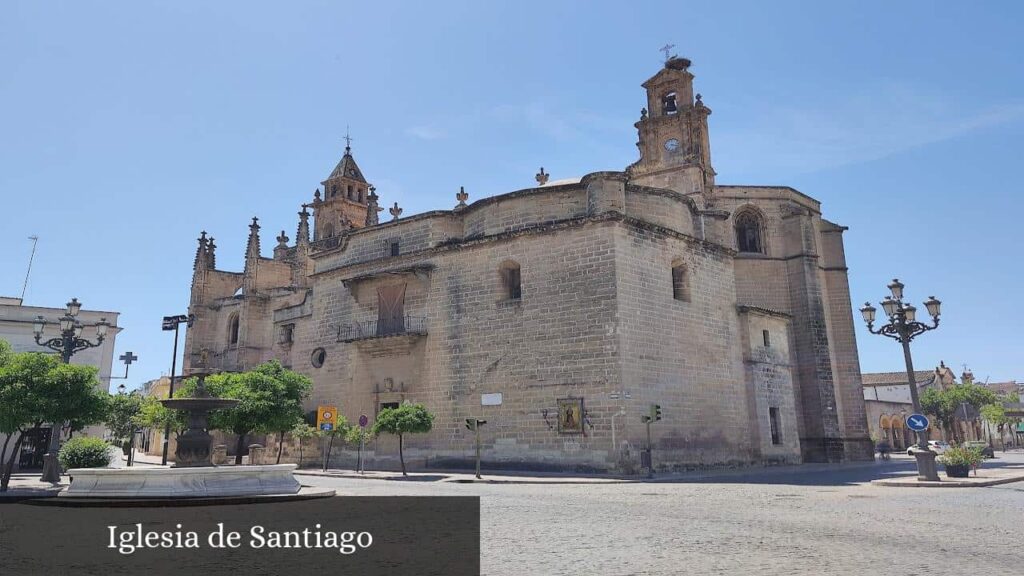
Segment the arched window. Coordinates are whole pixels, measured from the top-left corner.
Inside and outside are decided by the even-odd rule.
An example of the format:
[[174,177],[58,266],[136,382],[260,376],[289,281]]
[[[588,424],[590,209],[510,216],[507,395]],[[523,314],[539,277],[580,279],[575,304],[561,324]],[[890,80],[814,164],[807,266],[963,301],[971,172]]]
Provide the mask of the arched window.
[[672,291],[674,299],[680,301],[690,301],[687,270],[684,264],[677,260],[673,262],[671,271],[672,283]]
[[326,223],[323,228],[323,232],[322,237],[327,238],[333,237],[335,232],[333,224],[329,223]]
[[505,298],[509,300],[517,300],[521,299],[521,269],[519,264],[511,259],[503,263],[499,271]]
[[347,199],[350,200],[354,200],[353,192],[353,188],[350,184],[347,187]]
[[239,317],[236,312],[229,317],[228,326],[228,336],[229,344],[233,345],[238,344],[239,338]]
[[762,233],[763,229],[763,224],[761,216],[755,211],[748,209],[740,212],[735,215],[734,220],[737,242],[737,248],[739,252],[754,253],[765,253]]

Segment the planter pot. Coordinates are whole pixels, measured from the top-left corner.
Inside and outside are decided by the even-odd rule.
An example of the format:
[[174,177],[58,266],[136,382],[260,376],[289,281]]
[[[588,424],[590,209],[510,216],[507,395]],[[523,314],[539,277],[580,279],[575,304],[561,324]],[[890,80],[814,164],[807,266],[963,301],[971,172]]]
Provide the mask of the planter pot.
[[948,477],[955,478],[967,478],[970,470],[970,465],[966,464],[953,465],[947,464],[945,466],[945,470]]

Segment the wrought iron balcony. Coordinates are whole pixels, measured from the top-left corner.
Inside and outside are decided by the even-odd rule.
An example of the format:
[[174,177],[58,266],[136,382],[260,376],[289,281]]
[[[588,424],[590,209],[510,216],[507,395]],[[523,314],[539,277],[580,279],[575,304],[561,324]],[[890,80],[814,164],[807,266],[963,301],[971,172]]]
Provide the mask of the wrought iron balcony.
[[352,342],[358,340],[406,335],[418,336],[427,335],[425,318],[421,317],[404,316],[399,318],[383,320],[379,319],[357,322],[342,326],[339,331],[338,342]]
[[341,245],[343,237],[342,235],[338,235],[334,236],[328,237],[313,241],[310,244],[312,251],[319,251],[332,249]]

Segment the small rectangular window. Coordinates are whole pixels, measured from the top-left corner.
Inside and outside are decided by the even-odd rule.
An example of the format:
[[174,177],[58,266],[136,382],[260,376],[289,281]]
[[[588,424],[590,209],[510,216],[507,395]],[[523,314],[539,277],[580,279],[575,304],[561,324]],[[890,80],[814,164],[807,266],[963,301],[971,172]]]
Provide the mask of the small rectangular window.
[[290,324],[281,326],[280,339],[280,343],[284,344],[288,344],[293,342],[294,325]]
[[390,242],[389,249],[390,256],[394,257],[395,256],[399,256],[400,252],[400,244],[398,240],[394,240]]
[[673,299],[680,301],[689,301],[688,287],[687,285],[686,270],[684,266],[679,265],[672,268],[672,277]]
[[782,442],[781,437],[779,408],[775,407],[770,407],[769,409],[771,436],[772,445],[780,445]]
[[521,272],[520,268],[510,268],[506,270],[508,286],[508,295],[509,299],[516,300],[521,298],[521,278],[520,274]]
[[770,347],[771,345],[770,334],[769,330],[762,330],[763,342],[764,346],[766,347]]
[[378,409],[378,414],[385,409],[398,409],[400,405],[399,402],[380,402]]

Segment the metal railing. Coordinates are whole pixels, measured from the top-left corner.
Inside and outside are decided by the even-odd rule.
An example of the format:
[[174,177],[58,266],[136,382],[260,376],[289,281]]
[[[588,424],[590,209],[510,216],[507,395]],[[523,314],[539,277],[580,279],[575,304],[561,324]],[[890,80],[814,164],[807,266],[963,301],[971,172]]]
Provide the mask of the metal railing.
[[342,326],[339,331],[338,340],[344,342],[362,339],[376,338],[407,334],[426,334],[426,327],[425,318],[421,317],[405,316],[386,320],[378,319],[357,322]]
[[310,244],[312,251],[319,251],[332,249],[337,247],[341,244],[343,236],[339,235],[335,236],[329,237],[313,241]]

